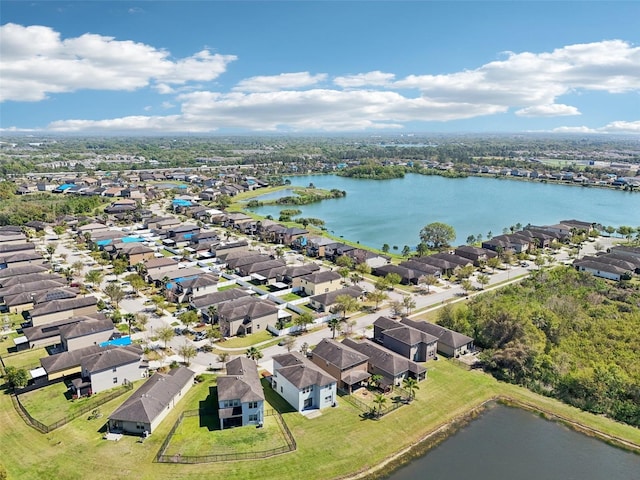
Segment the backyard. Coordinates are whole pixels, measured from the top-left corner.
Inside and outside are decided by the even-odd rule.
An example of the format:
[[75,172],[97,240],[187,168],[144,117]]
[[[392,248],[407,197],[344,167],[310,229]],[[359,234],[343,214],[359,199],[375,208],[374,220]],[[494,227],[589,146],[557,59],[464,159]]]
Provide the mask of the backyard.
[[[416,399],[410,404],[374,421],[362,421],[359,410],[338,398],[338,408],[323,409],[321,417],[309,419],[295,412],[266,385],[265,390],[266,399],[283,412],[283,416],[297,443],[297,451],[261,460],[259,464],[249,461],[180,466],[154,463],[155,456],[181,411],[199,408],[215,381],[211,376],[192,388],[144,443],[138,443],[138,438],[126,436],[118,442],[103,441],[100,431],[107,416],[127,398],[126,394],[102,406],[103,420],[87,420],[83,415],[62,428],[45,435],[27,426],[15,411],[8,395],[0,395],[0,422],[3,432],[0,436],[0,449],[9,478],[62,480],[84,478],[88,472],[99,472],[102,479],[130,477],[145,479],[206,479],[217,477],[233,480],[298,478],[303,465],[305,477],[328,479],[347,476],[356,469],[366,469],[378,464],[397,451],[416,442],[440,426],[464,414],[473,408],[498,395],[504,395],[538,406],[589,426],[640,444],[640,430],[612,421],[604,417],[586,413],[550,398],[540,396],[518,386],[502,383],[481,372],[464,370],[447,360],[428,363],[429,374],[416,393]],[[114,469],[105,469],[104,465],[119,465]]]
[[10,354],[6,354],[0,353],[5,366],[12,366],[18,369],[26,369],[40,367],[40,358],[47,357],[48,354],[45,348],[38,348],[36,349],[25,350],[18,353]]

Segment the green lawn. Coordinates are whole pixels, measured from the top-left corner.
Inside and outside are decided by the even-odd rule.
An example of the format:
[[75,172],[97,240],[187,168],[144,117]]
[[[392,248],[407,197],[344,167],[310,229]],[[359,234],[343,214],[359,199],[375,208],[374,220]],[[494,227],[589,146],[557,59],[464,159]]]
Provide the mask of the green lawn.
[[289,293],[280,297],[283,301],[288,302],[300,299],[302,297],[294,293]]
[[19,369],[22,368],[31,368],[40,366],[40,358],[47,357],[48,354],[45,348],[34,349],[26,350],[16,354],[12,354],[7,356],[3,356],[3,361],[6,366],[13,366]]
[[112,389],[87,397],[71,400],[68,393],[68,389],[64,382],[60,382],[19,396],[20,400],[32,417],[46,425],[50,425],[62,419],[67,416],[72,415],[83,408],[88,407],[98,406],[101,399],[113,392]]
[[240,285],[239,285],[235,283],[233,284],[221,287],[218,288],[218,292],[220,292],[236,288],[240,288]]
[[219,430],[219,420],[217,415],[202,415],[184,418],[171,440],[165,454],[170,455],[180,454],[184,456],[196,456],[233,453],[260,452],[287,446],[287,442],[281,429],[274,416],[265,416],[263,427],[259,429],[254,425],[223,430]]
[[4,333],[0,334],[0,356],[4,357],[10,353],[8,349],[15,347],[13,339],[22,335],[14,332],[12,333]]
[[249,347],[265,341],[273,339],[273,335],[265,330],[241,337],[233,337],[221,343],[220,342],[220,347],[227,348],[236,348]]
[[[443,424],[465,414],[470,409],[498,395],[506,395],[557,413],[584,424],[640,444],[640,430],[594,415],[583,412],[552,399],[540,396],[520,387],[499,382],[482,372],[465,370],[445,360],[428,362],[428,378],[420,384],[413,402],[377,420],[361,420],[359,411],[339,398],[337,408],[323,409],[321,417],[309,419],[290,409],[283,416],[299,446],[295,452],[260,460],[192,465],[157,464],[152,461],[181,411],[207,405],[211,400],[209,396],[213,380],[208,380],[191,389],[151,436],[142,444],[134,437],[125,437],[119,442],[109,442],[101,439],[100,430],[109,414],[125,400],[127,394],[101,407],[104,419],[88,421],[84,416],[45,436],[25,425],[14,409],[8,395],[0,395],[0,451],[10,479],[53,479],[60,480],[86,478],[88,472],[100,472],[100,477],[106,479],[134,478],[141,479],[198,479],[223,478],[227,480],[259,480],[300,478],[303,469],[305,478],[332,479],[344,477],[358,470],[376,465],[394,453],[420,440]],[[267,388],[265,394],[268,401],[276,394]]]

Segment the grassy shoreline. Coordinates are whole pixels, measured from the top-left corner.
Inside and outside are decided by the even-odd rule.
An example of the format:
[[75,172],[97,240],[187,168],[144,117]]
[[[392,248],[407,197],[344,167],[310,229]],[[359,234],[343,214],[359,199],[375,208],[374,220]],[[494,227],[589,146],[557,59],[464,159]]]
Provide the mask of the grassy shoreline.
[[[640,430],[608,419],[587,413],[514,385],[500,383],[484,373],[465,370],[445,360],[428,363],[429,378],[420,384],[415,401],[376,421],[362,421],[358,410],[340,399],[338,408],[326,410],[320,417],[310,420],[294,411],[282,414],[299,446],[295,452],[255,462],[248,461],[193,465],[158,464],[153,461],[162,442],[181,411],[200,407],[210,401],[208,397],[210,382],[204,382],[194,387],[168,416],[153,435],[140,445],[135,437],[125,437],[119,443],[102,440],[99,430],[103,423],[82,417],[49,434],[43,435],[27,426],[14,410],[8,395],[0,395],[0,448],[9,479],[68,479],[87,478],[90,472],[100,471],[103,478],[121,478],[126,475],[142,479],[206,479],[217,475],[229,480],[298,478],[300,465],[305,465],[309,477],[329,479],[352,478],[377,472],[391,460],[401,458],[407,451],[438,429],[442,429],[446,436],[452,432],[446,428],[489,401],[502,397],[534,406],[538,409],[640,447]],[[104,420],[124,400],[125,396],[103,405]],[[77,452],[83,452],[82,462],[78,461]],[[113,465],[111,470],[105,472],[104,465]]]

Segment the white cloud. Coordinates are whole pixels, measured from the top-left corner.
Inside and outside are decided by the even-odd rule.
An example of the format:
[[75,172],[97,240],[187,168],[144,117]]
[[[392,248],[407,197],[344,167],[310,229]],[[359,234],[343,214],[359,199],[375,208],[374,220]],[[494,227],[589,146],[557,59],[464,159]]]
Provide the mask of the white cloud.
[[308,72],[297,72],[295,73],[286,73],[270,76],[257,76],[242,80],[234,87],[233,91],[256,92],[269,92],[290,89],[297,89],[314,86],[326,79],[327,75],[323,74],[312,75]]
[[341,76],[334,78],[334,83],[341,88],[354,88],[368,86],[387,86],[395,79],[395,75],[391,73],[386,73],[379,71],[370,72],[346,76]]
[[60,34],[49,27],[39,26],[23,26],[9,23],[0,27],[0,40],[2,60],[0,71],[2,82],[0,101],[37,101],[45,99],[48,93],[71,92],[82,89],[131,91],[157,82],[159,91],[172,92],[171,84],[180,85],[190,81],[212,81],[225,71],[228,63],[237,58],[231,55],[211,54],[207,49],[186,58],[171,60],[169,52],[141,43],[87,33],[75,38],[61,39]]
[[564,133],[590,133],[594,134],[598,133],[621,134],[640,134],[640,120],[638,121],[615,121],[599,128],[592,128],[584,126],[564,126],[553,129],[553,132]]
[[579,115],[581,114],[576,107],[560,104],[550,104],[546,105],[541,105],[524,108],[515,112],[515,115],[527,117],[547,117],[564,116]]

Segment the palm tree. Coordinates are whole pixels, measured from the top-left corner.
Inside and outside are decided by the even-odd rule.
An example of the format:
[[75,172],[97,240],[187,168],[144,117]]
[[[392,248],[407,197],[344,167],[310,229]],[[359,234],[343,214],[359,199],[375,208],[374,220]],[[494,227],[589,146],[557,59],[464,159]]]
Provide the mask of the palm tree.
[[338,317],[335,317],[330,319],[327,323],[329,327],[332,331],[332,338],[335,339],[336,333],[336,331],[340,325],[343,321],[343,319]]
[[230,355],[228,352],[222,352],[218,354],[218,361],[222,363],[226,363],[229,359]]
[[415,390],[419,389],[418,383],[416,379],[411,377],[406,377],[403,381],[403,386],[409,393],[409,400],[413,400],[415,397]]
[[482,289],[490,282],[489,276],[485,274],[479,274],[477,278],[478,283],[480,284]]
[[379,374],[372,374],[368,382],[370,387],[374,388],[378,388],[383,378],[383,376]]
[[387,398],[382,394],[377,394],[374,399],[373,402],[376,404],[377,408],[377,417],[381,416],[381,414],[382,408],[387,401]]
[[253,346],[246,350],[246,356],[251,359],[257,362],[257,361],[263,357],[263,354],[257,347]]
[[85,281],[90,284],[94,286],[98,285],[102,282],[103,275],[102,271],[98,270],[91,270],[86,273],[85,277]]
[[124,315],[124,319],[127,321],[128,327],[128,335],[131,336],[131,328],[132,324],[135,320],[135,315],[132,313],[127,313]]

